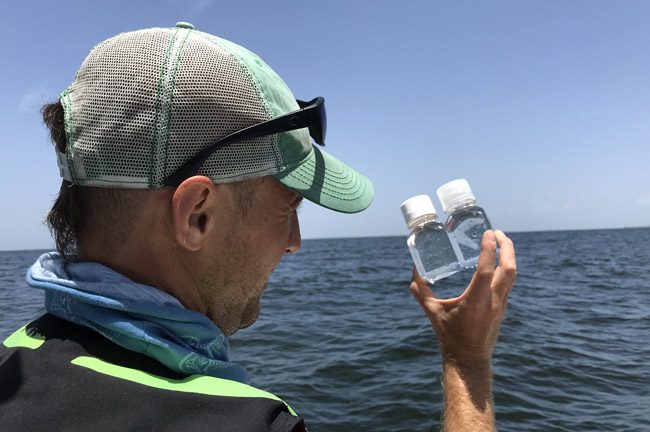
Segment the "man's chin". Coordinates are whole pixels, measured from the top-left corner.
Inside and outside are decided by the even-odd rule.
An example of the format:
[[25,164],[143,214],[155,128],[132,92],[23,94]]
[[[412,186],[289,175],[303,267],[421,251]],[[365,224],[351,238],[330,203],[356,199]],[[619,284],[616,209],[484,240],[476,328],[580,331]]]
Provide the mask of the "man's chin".
[[255,319],[249,322],[243,323],[238,330],[241,330],[247,328],[251,326],[256,322],[257,318],[255,318]]
[[213,317],[207,317],[214,323],[215,323],[226,337],[229,337],[236,333],[239,330],[249,327],[257,321],[260,312],[258,306],[256,310],[247,308],[245,312],[238,321],[233,320],[229,322],[225,322],[213,319]]
[[259,299],[255,299],[249,302],[244,310],[240,324],[238,329],[244,329],[250,326],[256,322],[259,317],[260,313],[260,306]]

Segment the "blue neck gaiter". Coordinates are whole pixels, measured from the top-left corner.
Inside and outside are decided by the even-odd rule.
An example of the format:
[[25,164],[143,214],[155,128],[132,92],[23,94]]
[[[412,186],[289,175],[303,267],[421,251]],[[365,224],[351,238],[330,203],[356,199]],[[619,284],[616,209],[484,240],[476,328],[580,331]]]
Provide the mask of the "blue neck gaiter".
[[186,375],[199,374],[232,380],[248,384],[251,379],[243,367],[229,361],[229,347],[227,339],[218,327],[204,315],[185,308],[176,298],[153,287],[137,283],[101,264],[92,262],[66,262],[57,252],[43,254],[29,269],[26,276],[27,285],[45,290],[45,307],[48,312],[58,317],[92,329],[124,348],[152,357],[172,370]]

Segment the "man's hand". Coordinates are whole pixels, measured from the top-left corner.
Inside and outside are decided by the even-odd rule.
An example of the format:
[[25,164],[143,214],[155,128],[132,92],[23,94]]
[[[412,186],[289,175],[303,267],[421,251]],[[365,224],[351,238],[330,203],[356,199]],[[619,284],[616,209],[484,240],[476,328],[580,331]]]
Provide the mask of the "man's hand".
[[[499,328],[506,309],[508,295],[513,287],[516,275],[516,261],[513,243],[503,232],[488,230],[483,235],[480,255],[476,272],[466,290],[457,298],[443,300],[436,298],[424,280],[413,269],[413,279],[410,286],[411,292],[420,304],[433,325],[443,357],[445,405],[445,431],[491,431],[494,427],[491,391],[491,374],[490,361],[493,349],[498,338]],[[499,266],[495,268],[497,242],[500,248]]]
[[[505,312],[508,296],[514,284],[516,273],[516,260],[512,241],[500,231],[487,230],[483,236],[480,255],[476,272],[466,290],[457,298],[443,300],[436,298],[427,284],[413,268],[413,280],[410,286],[411,292],[419,302],[432,323],[439,341],[444,360],[462,366],[472,366],[489,361],[498,336],[500,324]],[[500,264],[495,270],[497,241],[500,248]]]

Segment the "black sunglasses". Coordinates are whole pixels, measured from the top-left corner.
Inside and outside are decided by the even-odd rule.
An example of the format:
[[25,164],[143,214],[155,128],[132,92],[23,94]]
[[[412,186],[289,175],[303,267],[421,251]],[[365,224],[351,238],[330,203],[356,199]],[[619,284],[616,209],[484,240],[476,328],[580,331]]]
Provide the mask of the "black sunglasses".
[[326,131],[326,113],[323,97],[318,97],[308,102],[297,100],[300,109],[273,119],[244,128],[229,135],[210,145],[195,155],[163,180],[162,185],[176,187],[185,180],[198,172],[208,158],[217,150],[230,144],[263,136],[308,127],[310,135],[317,144],[324,146]]

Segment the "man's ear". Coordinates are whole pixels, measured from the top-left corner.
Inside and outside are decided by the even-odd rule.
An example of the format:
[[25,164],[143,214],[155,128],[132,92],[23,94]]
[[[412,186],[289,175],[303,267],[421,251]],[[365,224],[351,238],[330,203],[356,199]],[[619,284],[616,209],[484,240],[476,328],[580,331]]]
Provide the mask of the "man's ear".
[[176,189],[172,198],[172,220],[173,234],[177,244],[189,251],[197,251],[202,248],[206,239],[210,238],[211,230],[215,229],[215,224],[220,200],[218,196],[222,191],[223,187],[216,185],[208,178],[204,176],[193,176],[182,182]]

